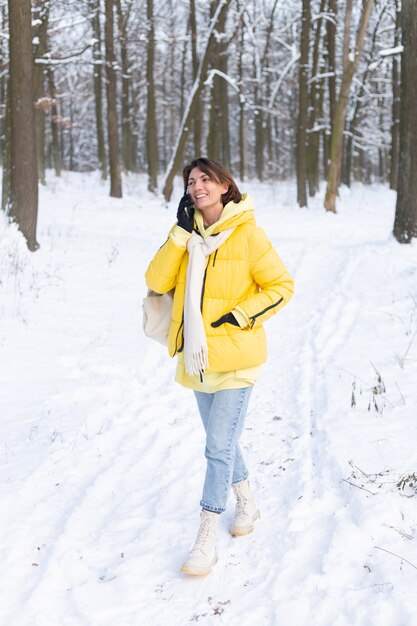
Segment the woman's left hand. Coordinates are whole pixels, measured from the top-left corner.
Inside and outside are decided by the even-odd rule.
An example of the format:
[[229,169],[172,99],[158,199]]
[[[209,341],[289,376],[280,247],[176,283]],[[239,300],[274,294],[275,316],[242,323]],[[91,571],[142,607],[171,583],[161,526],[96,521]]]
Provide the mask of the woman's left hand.
[[221,317],[216,321],[211,323],[212,327],[216,328],[225,323],[229,323],[235,326],[239,326],[239,324],[232,312],[229,312]]

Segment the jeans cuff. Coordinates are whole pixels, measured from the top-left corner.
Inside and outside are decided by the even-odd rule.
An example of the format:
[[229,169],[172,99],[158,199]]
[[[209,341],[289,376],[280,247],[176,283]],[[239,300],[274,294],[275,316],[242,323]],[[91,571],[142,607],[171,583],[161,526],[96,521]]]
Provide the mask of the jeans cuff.
[[203,509],[213,512],[217,513],[221,513],[225,511],[225,508],[220,508],[205,504],[202,500],[200,503],[200,504]]
[[249,475],[249,474],[247,471],[242,477],[236,480],[232,480],[232,484],[237,484],[247,479]]

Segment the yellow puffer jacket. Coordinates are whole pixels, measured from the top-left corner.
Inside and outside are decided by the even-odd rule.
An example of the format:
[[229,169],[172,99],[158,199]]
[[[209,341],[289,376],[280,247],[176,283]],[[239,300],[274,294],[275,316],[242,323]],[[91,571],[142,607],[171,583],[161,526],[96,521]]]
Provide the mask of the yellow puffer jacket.
[[[289,301],[293,293],[293,280],[263,230],[256,226],[251,199],[245,193],[240,203],[231,202],[226,205],[218,222],[205,232],[201,213],[196,209],[195,221],[202,235],[215,234],[226,229],[235,228],[229,237],[208,259],[203,286],[201,306],[209,354],[207,371],[219,372],[245,369],[265,363],[267,356],[266,338],[262,323],[276,313]],[[171,323],[168,340],[169,353],[172,357],[183,350],[183,314],[188,253],[185,246],[176,244],[175,229],[183,230],[175,225],[166,242],[158,251],[148,267],[145,278],[148,288],[161,294],[175,289]],[[210,324],[234,309],[238,311],[248,320],[247,328],[242,328],[226,323],[214,329]]]

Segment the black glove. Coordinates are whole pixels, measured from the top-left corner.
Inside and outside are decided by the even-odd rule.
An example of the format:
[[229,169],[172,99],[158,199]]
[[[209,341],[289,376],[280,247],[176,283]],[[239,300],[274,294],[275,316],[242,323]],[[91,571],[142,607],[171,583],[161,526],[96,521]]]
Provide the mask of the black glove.
[[193,231],[194,223],[194,212],[193,203],[189,194],[185,193],[181,199],[178,206],[177,215],[177,222],[179,226],[190,233]]
[[235,317],[234,317],[233,313],[229,312],[221,317],[216,321],[211,323],[212,327],[216,328],[225,323],[228,323],[239,327],[239,324]]

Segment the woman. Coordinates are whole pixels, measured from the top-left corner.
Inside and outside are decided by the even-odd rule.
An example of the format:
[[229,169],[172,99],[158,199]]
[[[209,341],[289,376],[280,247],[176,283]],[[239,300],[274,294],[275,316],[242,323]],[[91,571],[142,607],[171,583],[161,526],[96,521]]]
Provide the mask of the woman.
[[207,575],[217,560],[215,544],[220,514],[225,510],[231,485],[237,499],[235,515],[230,531],[233,536],[245,535],[251,532],[260,514],[250,489],[247,469],[239,444],[251,392],[267,356],[266,341],[263,322],[276,313],[288,302],[293,293],[293,280],[262,229],[256,226],[253,203],[247,194],[242,195],[229,172],[218,162],[205,158],[197,158],[183,169],[185,193],[178,206],[177,223],[170,231],[167,241],[157,252],[146,273],[147,287],[161,294],[175,289],[168,345],[170,356],[178,355],[176,381],[183,386],[193,389],[206,434],[205,454],[207,463],[201,506],[200,526],[195,543],[180,571],[193,575]]

